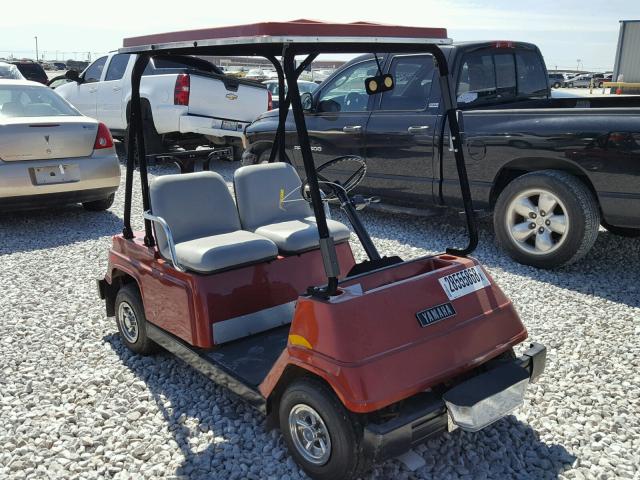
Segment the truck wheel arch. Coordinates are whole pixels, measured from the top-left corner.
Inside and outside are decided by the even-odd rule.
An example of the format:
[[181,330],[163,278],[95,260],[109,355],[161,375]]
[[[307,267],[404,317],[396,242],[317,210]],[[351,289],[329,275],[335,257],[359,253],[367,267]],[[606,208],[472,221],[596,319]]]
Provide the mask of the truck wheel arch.
[[566,172],[574,176],[587,186],[597,200],[599,205],[599,198],[598,193],[585,171],[580,168],[577,164],[545,158],[541,159],[537,158],[525,158],[511,161],[502,167],[496,175],[494,179],[490,194],[489,203],[492,210],[495,206],[497,200],[499,196],[509,183],[524,174],[542,170],[556,170]]
[[[256,142],[249,145],[246,150],[247,151],[255,155],[256,161],[265,151],[269,151],[272,147],[274,141],[268,140],[261,140]],[[287,160],[287,162],[291,164],[291,160],[285,149],[285,157]]]

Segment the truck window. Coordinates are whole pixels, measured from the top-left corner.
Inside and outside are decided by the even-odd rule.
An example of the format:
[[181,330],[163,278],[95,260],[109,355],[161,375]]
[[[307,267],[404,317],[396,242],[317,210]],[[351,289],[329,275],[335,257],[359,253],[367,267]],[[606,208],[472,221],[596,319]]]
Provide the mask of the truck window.
[[490,97],[494,98],[496,94],[496,84],[494,64],[492,55],[490,53],[472,52],[464,57],[456,92],[458,103],[467,104],[486,97]]
[[494,55],[496,78],[497,95],[503,98],[506,96],[515,97],[516,95],[516,67],[514,57],[510,52],[505,54],[498,54]]
[[106,72],[105,81],[115,80],[119,80],[123,78],[125,72],[130,58],[130,54],[117,54],[112,57]]
[[362,112],[367,110],[369,96],[366,92],[364,79],[377,74],[377,67],[374,60],[370,60],[353,65],[341,72],[329,82],[320,94],[318,101],[318,110],[321,112]]
[[83,77],[85,83],[91,83],[100,81],[100,78],[108,56],[104,56],[99,58],[88,67],[85,71]]
[[434,71],[433,59],[431,55],[422,55],[420,56],[404,56],[394,58],[389,71],[394,77],[395,83],[393,90],[383,93],[379,110],[414,111],[421,111],[426,109],[431,90]]
[[547,96],[548,84],[546,77],[545,70],[540,57],[535,51],[520,50],[516,52],[516,57],[518,80],[518,96]]

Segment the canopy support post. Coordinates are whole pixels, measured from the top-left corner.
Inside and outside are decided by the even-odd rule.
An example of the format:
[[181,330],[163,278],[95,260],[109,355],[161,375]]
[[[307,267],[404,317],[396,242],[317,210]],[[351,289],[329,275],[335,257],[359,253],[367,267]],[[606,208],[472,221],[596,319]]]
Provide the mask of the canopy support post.
[[328,283],[325,291],[317,291],[313,292],[328,297],[337,294],[338,279],[340,268],[333,239],[329,233],[327,222],[316,173],[298,87],[297,80],[301,72],[306,68],[305,63],[309,64],[316,56],[309,56],[301,66],[302,68],[295,69],[295,51],[290,46],[286,51],[284,57],[284,71],[287,80],[290,98],[306,174],[313,208],[317,224],[320,240],[320,248],[326,274],[328,278]]
[[434,56],[439,72],[439,76],[442,100],[452,139],[453,149],[462,196],[469,238],[468,245],[462,249],[456,248],[447,248],[446,253],[459,256],[466,256],[472,253],[476,248],[478,244],[478,229],[464,157],[460,126],[458,119],[457,103],[454,94],[451,89],[448,66],[446,58],[439,47],[435,46],[431,46],[430,51]]
[[[142,75],[149,61],[149,55],[139,54],[134,65],[131,78],[132,94],[128,122],[129,128],[126,182],[125,188],[124,237],[128,239],[134,238],[130,223],[133,179],[133,172],[135,168],[135,159],[137,155],[139,165],[143,205],[144,211],[148,211],[150,207],[146,158],[144,141],[142,112],[140,96],[140,84]],[[151,222],[145,218],[145,245],[151,247],[155,245]]]

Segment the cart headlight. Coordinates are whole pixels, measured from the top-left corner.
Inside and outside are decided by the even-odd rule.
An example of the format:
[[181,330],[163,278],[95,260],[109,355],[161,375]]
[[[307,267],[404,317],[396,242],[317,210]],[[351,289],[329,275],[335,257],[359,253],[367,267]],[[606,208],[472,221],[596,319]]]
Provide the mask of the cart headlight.
[[472,405],[457,405],[448,401],[444,401],[454,423],[464,430],[474,432],[480,430],[510,413],[523,403],[525,391],[529,382],[528,378],[518,382],[495,394],[482,399]]

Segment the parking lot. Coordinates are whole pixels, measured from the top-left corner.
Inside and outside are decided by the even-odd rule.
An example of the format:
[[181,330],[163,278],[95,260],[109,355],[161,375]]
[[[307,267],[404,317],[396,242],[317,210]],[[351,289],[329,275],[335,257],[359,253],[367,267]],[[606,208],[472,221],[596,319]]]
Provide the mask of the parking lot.
[[[109,212],[87,213],[80,206],[0,215],[0,307],[3,317],[0,351],[3,360],[0,394],[3,421],[0,425],[0,478],[158,478],[285,479],[306,478],[286,452],[279,431],[265,431],[263,417],[225,390],[166,353],[151,357],[134,356],[123,344],[97,295],[95,280],[104,275],[111,236],[122,229],[123,184]],[[479,248],[475,254],[512,300],[529,331],[530,339],[544,343],[548,349],[547,369],[539,382],[529,387],[524,408],[475,435],[458,430],[433,439],[415,450],[426,463],[414,472],[395,459],[378,466],[365,478],[387,479],[514,478],[637,478],[640,474],[640,290],[637,267],[640,263],[640,240],[618,238],[601,229],[597,243],[582,262],[563,269],[547,271],[519,265],[496,248],[489,219],[484,219]],[[368,212],[362,216],[380,252],[410,258],[439,251],[465,241],[462,218],[441,217],[419,218]],[[212,168],[230,180],[237,163],[216,163]],[[143,225],[139,195],[134,195],[133,219],[138,230]],[[153,177],[176,171],[170,166],[151,167]],[[352,247],[361,260],[363,253],[358,241],[352,241]]]

